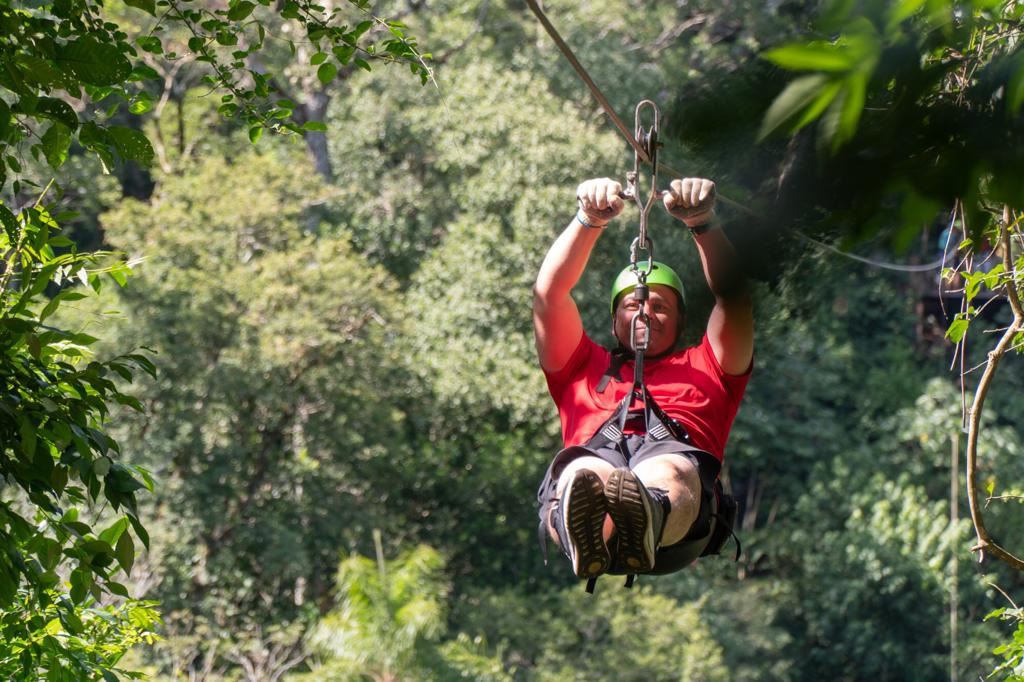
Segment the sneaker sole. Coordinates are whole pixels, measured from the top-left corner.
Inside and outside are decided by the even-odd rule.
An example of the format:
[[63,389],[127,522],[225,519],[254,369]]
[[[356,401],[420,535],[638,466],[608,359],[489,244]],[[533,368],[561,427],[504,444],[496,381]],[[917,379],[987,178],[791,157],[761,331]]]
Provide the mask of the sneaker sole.
[[605,490],[609,513],[615,525],[618,539],[617,565],[623,572],[634,573],[649,572],[654,566],[656,546],[651,521],[652,511],[651,506],[652,500],[641,488],[641,483],[629,469],[617,469],[610,474]]
[[590,578],[599,576],[608,570],[611,560],[609,551],[603,537],[604,518],[608,511],[602,480],[592,471],[579,470],[570,483],[570,488],[563,511],[566,529],[570,542],[569,552],[575,575],[581,578]]

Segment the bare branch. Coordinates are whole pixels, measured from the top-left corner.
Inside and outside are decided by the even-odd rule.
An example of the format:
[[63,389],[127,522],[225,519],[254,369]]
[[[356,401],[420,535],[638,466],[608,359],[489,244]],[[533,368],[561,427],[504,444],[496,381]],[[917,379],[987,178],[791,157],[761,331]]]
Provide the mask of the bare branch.
[[970,410],[967,440],[967,488],[970,510],[978,541],[971,551],[987,552],[1017,570],[1024,570],[1024,561],[1006,550],[993,539],[986,528],[977,496],[977,455],[981,416],[985,400],[1001,359],[1013,344],[1015,336],[1024,329],[1024,314],[1016,287],[1016,274],[1013,269],[1013,264],[1010,233],[1010,208],[1005,206],[999,233],[1004,268],[1011,276],[1004,289],[1014,315],[1013,321],[1006,330],[993,350],[989,353],[987,366],[976,389],[973,403]]

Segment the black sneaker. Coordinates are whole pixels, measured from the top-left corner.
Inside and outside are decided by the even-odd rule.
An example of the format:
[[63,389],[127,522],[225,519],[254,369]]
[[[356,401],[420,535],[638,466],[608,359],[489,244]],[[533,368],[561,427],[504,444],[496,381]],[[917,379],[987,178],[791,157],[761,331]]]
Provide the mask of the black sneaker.
[[574,574],[581,578],[594,578],[607,571],[611,562],[610,554],[603,537],[604,518],[608,512],[602,480],[593,472],[585,468],[576,471],[563,493],[553,515],[553,522],[563,550],[572,562]]
[[630,469],[618,468],[610,474],[604,491],[608,506],[608,511],[616,527],[617,541],[616,570],[631,574],[649,572],[653,569],[668,509],[667,498],[661,490],[648,490]]

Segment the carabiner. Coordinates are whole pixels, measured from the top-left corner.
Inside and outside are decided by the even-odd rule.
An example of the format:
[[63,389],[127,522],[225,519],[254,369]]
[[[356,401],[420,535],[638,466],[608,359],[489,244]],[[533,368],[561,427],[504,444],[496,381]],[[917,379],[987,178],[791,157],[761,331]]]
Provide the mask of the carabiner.
[[[633,241],[630,247],[630,255],[631,269],[641,283],[646,283],[646,277],[653,271],[654,264],[653,243],[649,238],[645,238],[645,242],[641,243],[640,237],[636,237]],[[645,251],[647,255],[647,265],[645,269],[641,270],[639,266],[639,251]]]
[[[650,318],[642,308],[634,314],[631,320],[631,336],[634,352],[641,353],[647,352],[650,335]],[[642,331],[638,325],[641,321],[644,325]]]
[[[650,190],[645,201],[641,196],[638,184],[640,174],[641,154],[635,151],[633,171],[627,174],[627,187],[622,196],[634,200],[640,211],[639,235],[631,247],[631,256],[634,270],[638,270],[638,250],[646,250],[650,256],[646,274],[649,274],[653,266],[653,244],[647,235],[648,219],[650,211],[655,201],[664,194],[657,188],[657,175],[658,169],[657,154],[659,145],[660,113],[655,103],[650,100],[642,100],[635,109],[635,137],[646,152],[650,161]],[[650,128],[645,129],[642,124],[643,113],[646,108],[653,112],[653,122]]]

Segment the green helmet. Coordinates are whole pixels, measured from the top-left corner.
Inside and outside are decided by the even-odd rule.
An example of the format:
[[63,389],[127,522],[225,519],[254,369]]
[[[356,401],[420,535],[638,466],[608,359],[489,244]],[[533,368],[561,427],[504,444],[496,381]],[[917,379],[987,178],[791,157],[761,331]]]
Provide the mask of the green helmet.
[[[669,287],[678,293],[680,301],[680,313],[685,307],[685,294],[681,279],[673,269],[661,262],[654,261],[652,270],[647,276],[646,281],[648,285],[661,284]],[[618,274],[612,286],[610,303],[612,316],[614,316],[617,303],[619,298],[634,288],[637,283],[637,277],[631,266],[627,266]],[[636,265],[641,272],[648,268],[648,261],[640,261]]]

